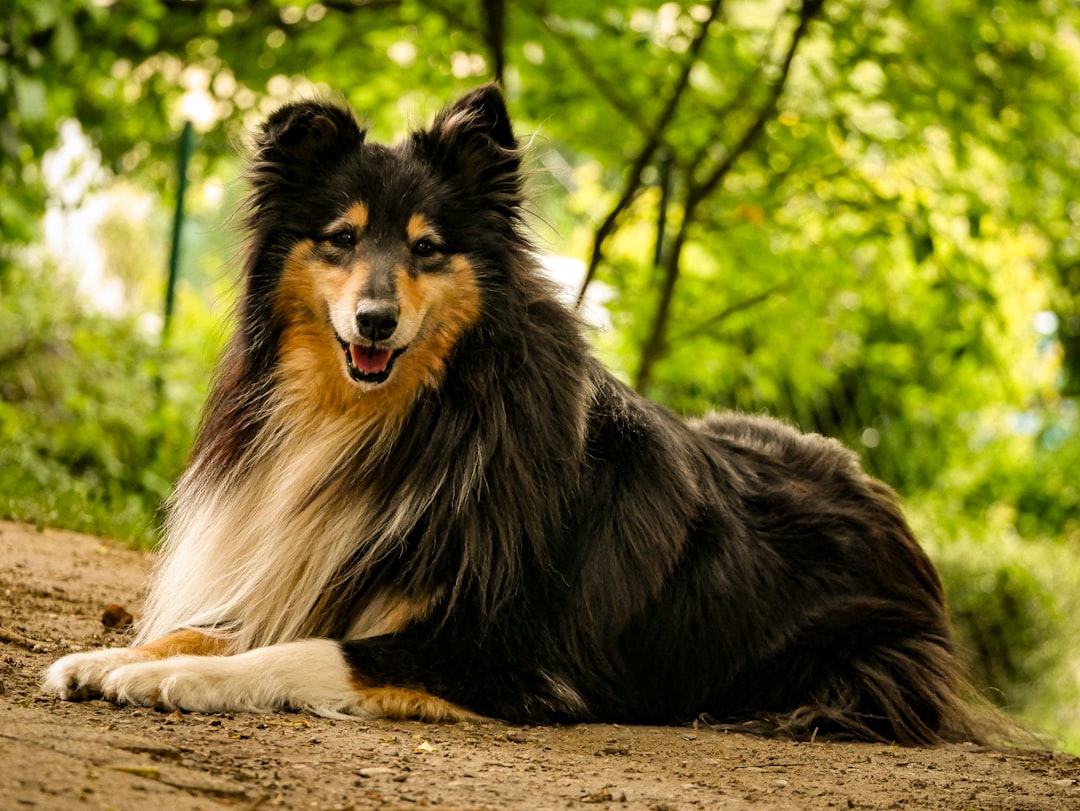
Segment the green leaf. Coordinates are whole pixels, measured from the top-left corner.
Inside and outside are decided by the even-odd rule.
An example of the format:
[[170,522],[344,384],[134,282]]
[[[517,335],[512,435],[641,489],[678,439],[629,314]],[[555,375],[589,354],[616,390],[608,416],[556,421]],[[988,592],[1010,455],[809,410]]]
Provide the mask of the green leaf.
[[26,122],[39,122],[45,120],[48,112],[48,100],[47,87],[44,81],[37,77],[27,76],[16,70],[12,75],[15,100],[15,109]]
[[52,43],[53,54],[60,64],[67,64],[73,61],[80,47],[79,35],[72,17],[63,16],[57,22]]

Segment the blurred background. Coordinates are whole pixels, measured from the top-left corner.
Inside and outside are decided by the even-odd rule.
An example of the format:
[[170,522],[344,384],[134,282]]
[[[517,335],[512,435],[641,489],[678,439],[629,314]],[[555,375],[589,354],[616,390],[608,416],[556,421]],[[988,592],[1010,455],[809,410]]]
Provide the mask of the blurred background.
[[284,101],[321,96],[351,103],[381,141],[422,125],[451,97],[486,80],[501,81],[520,132],[530,143],[533,227],[572,303],[582,294],[601,358],[637,389],[685,414],[716,407],[770,413],[843,440],[904,497],[910,517],[939,565],[973,678],[996,702],[1080,753],[1080,6],[1076,0],[734,0],[692,3],[603,0],[274,0],[6,0],[0,26],[0,516],[116,537],[149,547],[155,542],[160,507],[185,460],[216,355],[226,337],[241,240],[229,216],[243,195],[242,159],[253,126]]

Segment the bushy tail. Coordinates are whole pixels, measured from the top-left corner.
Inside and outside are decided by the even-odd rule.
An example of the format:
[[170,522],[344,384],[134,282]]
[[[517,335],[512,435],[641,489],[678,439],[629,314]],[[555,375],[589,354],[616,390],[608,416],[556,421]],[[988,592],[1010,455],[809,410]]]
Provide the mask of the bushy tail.
[[[794,709],[762,714],[735,723],[717,723],[716,719],[703,718],[710,726],[807,741],[822,738],[863,740],[912,746],[928,746],[965,742],[988,746],[1032,746],[1045,744],[1000,713],[976,692],[962,675],[947,624],[920,628],[918,614],[893,604],[862,600],[845,613],[849,622],[830,621],[826,648],[813,632],[798,646],[803,655],[789,650],[765,667],[772,677],[803,685],[809,699]],[[832,651],[826,660],[821,655],[822,649]]]

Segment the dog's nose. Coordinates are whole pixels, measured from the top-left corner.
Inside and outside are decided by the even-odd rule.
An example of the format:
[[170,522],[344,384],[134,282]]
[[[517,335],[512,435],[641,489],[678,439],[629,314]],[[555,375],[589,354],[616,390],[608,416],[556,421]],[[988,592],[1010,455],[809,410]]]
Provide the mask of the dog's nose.
[[399,309],[397,305],[389,302],[361,302],[358,306],[356,312],[356,320],[358,331],[363,338],[372,341],[386,340],[392,335],[396,329],[398,322]]

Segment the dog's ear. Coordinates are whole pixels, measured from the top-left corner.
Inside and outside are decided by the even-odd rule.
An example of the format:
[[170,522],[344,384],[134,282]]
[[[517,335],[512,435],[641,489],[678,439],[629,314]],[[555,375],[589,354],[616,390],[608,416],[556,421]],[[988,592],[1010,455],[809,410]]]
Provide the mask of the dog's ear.
[[365,136],[349,109],[321,102],[301,102],[287,105],[273,113],[262,126],[257,135],[251,173],[256,187],[293,177],[310,177],[310,167],[331,165],[360,145]]
[[486,137],[497,147],[507,150],[516,150],[517,142],[514,136],[508,111],[502,93],[496,85],[488,84],[469,92],[447,107],[437,115],[430,132],[433,136],[443,139]]
[[502,194],[505,202],[515,205],[519,192],[520,153],[503,96],[496,85],[488,84],[466,94],[439,112],[430,129],[413,134],[414,148],[438,171],[446,178],[466,185],[473,192]]

